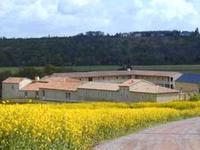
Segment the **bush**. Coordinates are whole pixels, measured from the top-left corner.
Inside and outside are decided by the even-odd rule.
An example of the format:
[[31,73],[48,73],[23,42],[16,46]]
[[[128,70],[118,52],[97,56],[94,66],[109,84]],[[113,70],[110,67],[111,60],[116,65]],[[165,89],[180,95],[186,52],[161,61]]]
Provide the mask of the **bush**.
[[199,101],[200,99],[200,94],[193,94],[195,95],[191,96],[189,100],[192,101]]

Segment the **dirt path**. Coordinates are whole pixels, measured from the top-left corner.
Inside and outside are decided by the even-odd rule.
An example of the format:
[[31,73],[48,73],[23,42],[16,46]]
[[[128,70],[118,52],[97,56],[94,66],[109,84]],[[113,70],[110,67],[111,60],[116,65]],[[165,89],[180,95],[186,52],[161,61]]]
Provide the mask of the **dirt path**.
[[115,140],[106,142],[96,146],[93,150],[200,150],[200,117],[196,118],[194,118],[181,121],[174,122],[159,126],[154,128],[148,129],[145,130],[136,134],[128,135],[130,136],[125,136]]

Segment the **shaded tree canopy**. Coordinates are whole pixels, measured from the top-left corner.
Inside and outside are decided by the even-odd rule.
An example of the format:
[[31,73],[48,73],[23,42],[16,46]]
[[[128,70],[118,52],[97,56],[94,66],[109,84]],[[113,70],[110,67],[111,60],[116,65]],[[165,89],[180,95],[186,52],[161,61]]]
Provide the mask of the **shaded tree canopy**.
[[34,38],[24,39],[20,38],[16,39],[8,39],[4,38],[0,39],[0,66],[43,66],[49,64],[60,66],[71,65],[130,65],[128,64],[137,65],[144,65],[167,64],[196,64],[200,63],[200,41],[198,29],[190,35],[189,31],[180,35],[179,31],[147,32],[123,33],[119,33],[115,35],[109,35],[99,31],[95,32],[90,31],[85,34],[80,34],[70,37],[52,37]]

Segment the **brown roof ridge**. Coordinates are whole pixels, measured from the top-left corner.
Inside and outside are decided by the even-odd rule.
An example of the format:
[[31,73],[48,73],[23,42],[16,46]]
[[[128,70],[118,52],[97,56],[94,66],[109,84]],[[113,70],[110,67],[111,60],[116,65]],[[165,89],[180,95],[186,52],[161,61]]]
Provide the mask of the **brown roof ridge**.
[[74,78],[79,77],[93,77],[110,76],[117,76],[121,75],[119,76],[132,75],[136,75],[153,76],[157,76],[172,77],[178,74],[182,74],[180,72],[168,71],[160,71],[144,70],[129,70],[131,71],[125,70],[112,70],[108,71],[98,71],[82,72],[76,72],[60,73],[54,73],[51,75],[49,76],[54,77],[66,77],[66,76]]
[[50,81],[44,80],[33,80],[32,83],[48,83]]

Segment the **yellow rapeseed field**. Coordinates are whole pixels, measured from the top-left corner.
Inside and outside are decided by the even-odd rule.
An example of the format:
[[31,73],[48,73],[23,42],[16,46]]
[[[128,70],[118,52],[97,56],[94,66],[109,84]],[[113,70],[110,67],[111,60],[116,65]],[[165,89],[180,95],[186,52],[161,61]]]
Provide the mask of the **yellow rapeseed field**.
[[0,104],[0,149],[24,150],[29,149],[41,150],[58,149],[62,150],[66,149],[75,150],[80,150],[89,149],[96,144],[104,140],[130,133],[135,131],[158,123],[162,123],[183,118],[191,117],[200,115],[200,102],[175,102],[158,104],[156,103],[113,103],[100,102],[96,103],[84,103],[62,104]]

